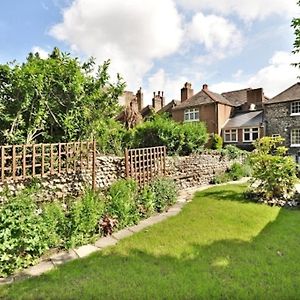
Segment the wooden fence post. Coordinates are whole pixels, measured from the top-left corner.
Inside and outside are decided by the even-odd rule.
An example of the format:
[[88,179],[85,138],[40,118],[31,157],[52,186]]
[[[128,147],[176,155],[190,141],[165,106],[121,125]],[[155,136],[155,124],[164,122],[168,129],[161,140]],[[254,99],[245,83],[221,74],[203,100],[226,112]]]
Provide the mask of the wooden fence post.
[[94,192],[96,189],[96,142],[94,139],[93,143],[93,147],[92,164],[92,188]]

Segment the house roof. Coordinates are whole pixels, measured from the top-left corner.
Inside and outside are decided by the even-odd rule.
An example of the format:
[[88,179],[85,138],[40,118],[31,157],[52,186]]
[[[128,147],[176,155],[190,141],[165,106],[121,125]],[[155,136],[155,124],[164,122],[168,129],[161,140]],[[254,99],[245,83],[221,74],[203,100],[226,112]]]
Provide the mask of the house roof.
[[260,126],[260,125],[263,121],[263,111],[259,110],[261,111],[252,111],[244,113],[240,113],[229,119],[223,127],[224,128],[230,128],[247,127]]
[[215,93],[212,92],[206,89],[202,89],[202,90],[188,99],[186,101],[182,102],[172,109],[174,110],[178,110],[201,105],[212,103],[219,103],[231,106],[233,106],[226,98],[219,94]]
[[164,113],[170,111],[171,111],[171,109],[175,107],[180,104],[181,104],[181,101],[177,100],[173,100],[167,104],[157,112],[160,113]]
[[266,104],[270,104],[277,103],[286,102],[296,100],[300,100],[300,82],[297,82],[297,83],[293,85],[287,89],[276,96],[269,100]]

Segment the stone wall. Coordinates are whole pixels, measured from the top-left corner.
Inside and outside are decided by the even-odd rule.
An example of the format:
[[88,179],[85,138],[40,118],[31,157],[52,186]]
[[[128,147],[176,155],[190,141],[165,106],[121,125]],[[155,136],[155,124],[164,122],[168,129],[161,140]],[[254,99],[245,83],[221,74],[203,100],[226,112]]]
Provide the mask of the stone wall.
[[274,134],[278,134],[284,138],[285,138],[285,146],[289,148],[289,153],[293,155],[297,155],[300,150],[300,147],[290,147],[291,143],[290,135],[293,128],[300,128],[300,116],[290,116],[290,108],[291,102],[285,102],[281,103],[277,103],[265,105],[265,120],[267,120],[266,125],[266,135],[271,136]]
[[222,173],[234,162],[227,159],[228,158],[217,153],[211,153],[209,154],[194,155],[183,157],[168,157],[166,163],[166,171],[168,177],[174,178],[179,188],[185,188],[199,186],[205,184],[209,184],[215,175]]
[[[194,155],[186,157],[167,157],[166,162],[166,176],[174,178],[179,188],[184,188],[197,186],[209,183],[215,175],[224,172],[233,162],[217,153],[208,154]],[[85,187],[92,184],[92,175],[90,170],[80,174],[63,174],[50,176],[43,178],[37,178],[33,180],[40,187],[39,192],[35,194],[36,201],[41,202],[50,201],[54,199],[63,199],[68,196],[77,196],[81,194]],[[98,156],[96,163],[96,186],[101,189],[105,189],[118,179],[125,178],[125,171],[124,158],[112,156]],[[10,193],[14,194],[22,190],[28,185],[32,184],[32,180],[27,180],[15,182],[11,181],[6,183],[0,183],[0,193],[6,188]],[[0,202],[5,199],[0,196]]]

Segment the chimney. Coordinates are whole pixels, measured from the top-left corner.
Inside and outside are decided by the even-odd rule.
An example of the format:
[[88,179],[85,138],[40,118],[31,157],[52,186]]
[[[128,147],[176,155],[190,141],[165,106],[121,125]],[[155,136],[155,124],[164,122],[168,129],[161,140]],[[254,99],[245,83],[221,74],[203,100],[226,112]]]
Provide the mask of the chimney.
[[144,107],[143,98],[142,88],[140,87],[141,88],[137,91],[136,96],[138,106],[138,110],[141,111],[143,108]]
[[192,84],[187,82],[183,85],[185,86],[181,89],[181,102],[184,102],[185,101],[194,95],[194,90],[192,88]]
[[208,85],[207,84],[203,84],[203,88],[202,89],[206,91],[208,90]]
[[257,89],[251,89],[247,91],[247,98],[246,109],[249,110],[254,108],[257,109],[261,109],[262,107],[262,106],[264,95],[262,87]]
[[152,100],[152,105],[154,109],[155,112],[159,111],[164,105],[164,103],[165,99],[163,95],[164,95],[164,93],[159,91],[158,92],[157,96],[155,92],[154,91],[154,96]]

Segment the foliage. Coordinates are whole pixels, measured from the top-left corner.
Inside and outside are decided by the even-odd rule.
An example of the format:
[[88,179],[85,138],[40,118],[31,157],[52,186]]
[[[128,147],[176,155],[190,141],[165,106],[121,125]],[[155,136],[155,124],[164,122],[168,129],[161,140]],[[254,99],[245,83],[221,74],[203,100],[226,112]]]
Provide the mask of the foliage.
[[234,145],[229,145],[231,144],[227,145],[226,145],[222,151],[223,154],[227,156],[231,160],[233,160],[240,157],[242,155],[246,152],[240,149]]
[[67,216],[67,236],[66,247],[68,248],[83,244],[89,242],[94,237],[97,229],[99,233],[99,222],[103,214],[104,210],[104,202],[99,194],[87,189],[81,199],[74,201],[71,205],[69,214]]
[[257,183],[257,187],[253,187],[256,192],[262,194],[264,198],[268,199],[277,198],[288,197],[293,193],[296,180],[296,164],[291,156],[286,156],[287,149],[281,145],[284,139],[280,137],[263,137],[263,138],[254,142],[255,150],[250,156],[250,160],[253,170],[253,181]]
[[138,208],[140,215],[142,218],[151,216],[155,211],[156,205],[156,200],[155,195],[151,188],[149,186],[145,186],[140,192],[137,199]]
[[155,202],[155,209],[157,212],[161,212],[176,202],[177,193],[177,189],[174,181],[170,179],[163,178],[159,178],[150,183],[150,187],[149,187],[152,192],[154,196]]
[[26,60],[23,64],[11,63],[0,65],[0,97],[1,101],[0,114],[1,121],[0,128],[0,143],[21,143],[44,142],[71,141],[83,138],[87,139],[98,135],[95,129],[100,121],[113,117],[118,110],[118,98],[123,92],[124,84],[119,76],[116,83],[112,84],[108,75],[109,61],[107,61],[94,72],[95,63],[93,58],[81,64],[77,58],[72,58],[68,53],[62,53],[55,47],[47,59],[40,58],[38,54],[30,53]]
[[221,150],[223,145],[223,140],[221,136],[217,134],[213,134],[211,140],[211,148],[214,150]]
[[64,242],[66,230],[66,226],[67,224],[65,214],[62,207],[59,203],[55,202],[53,203],[49,203],[45,204],[42,208],[42,212],[41,216],[44,224],[47,229],[47,243],[49,247],[62,247],[64,246]]
[[132,180],[119,180],[111,185],[108,192],[107,198],[106,209],[106,213],[113,218],[118,220],[118,229],[123,228],[137,223],[139,219],[139,215],[136,203],[137,191],[137,183]]
[[10,198],[0,209],[0,276],[5,276],[12,273],[16,270],[29,266],[48,249],[47,230],[42,218],[38,213],[37,207],[32,200],[27,190],[17,196]]
[[180,154],[178,155],[187,155],[198,150],[202,149],[207,140],[207,133],[205,125],[203,123],[199,122],[192,124],[182,124],[178,123],[164,115],[154,115],[151,119],[137,126],[128,133],[127,140],[130,141],[128,146],[137,148],[144,147],[167,146],[168,155]]
[[[294,47],[293,53],[295,54],[300,52],[300,18],[294,18],[292,21],[291,26],[294,28],[295,40],[293,45]],[[294,64],[294,65],[299,67],[300,65],[300,63],[298,62]],[[297,3],[300,7],[300,1],[299,1]]]

